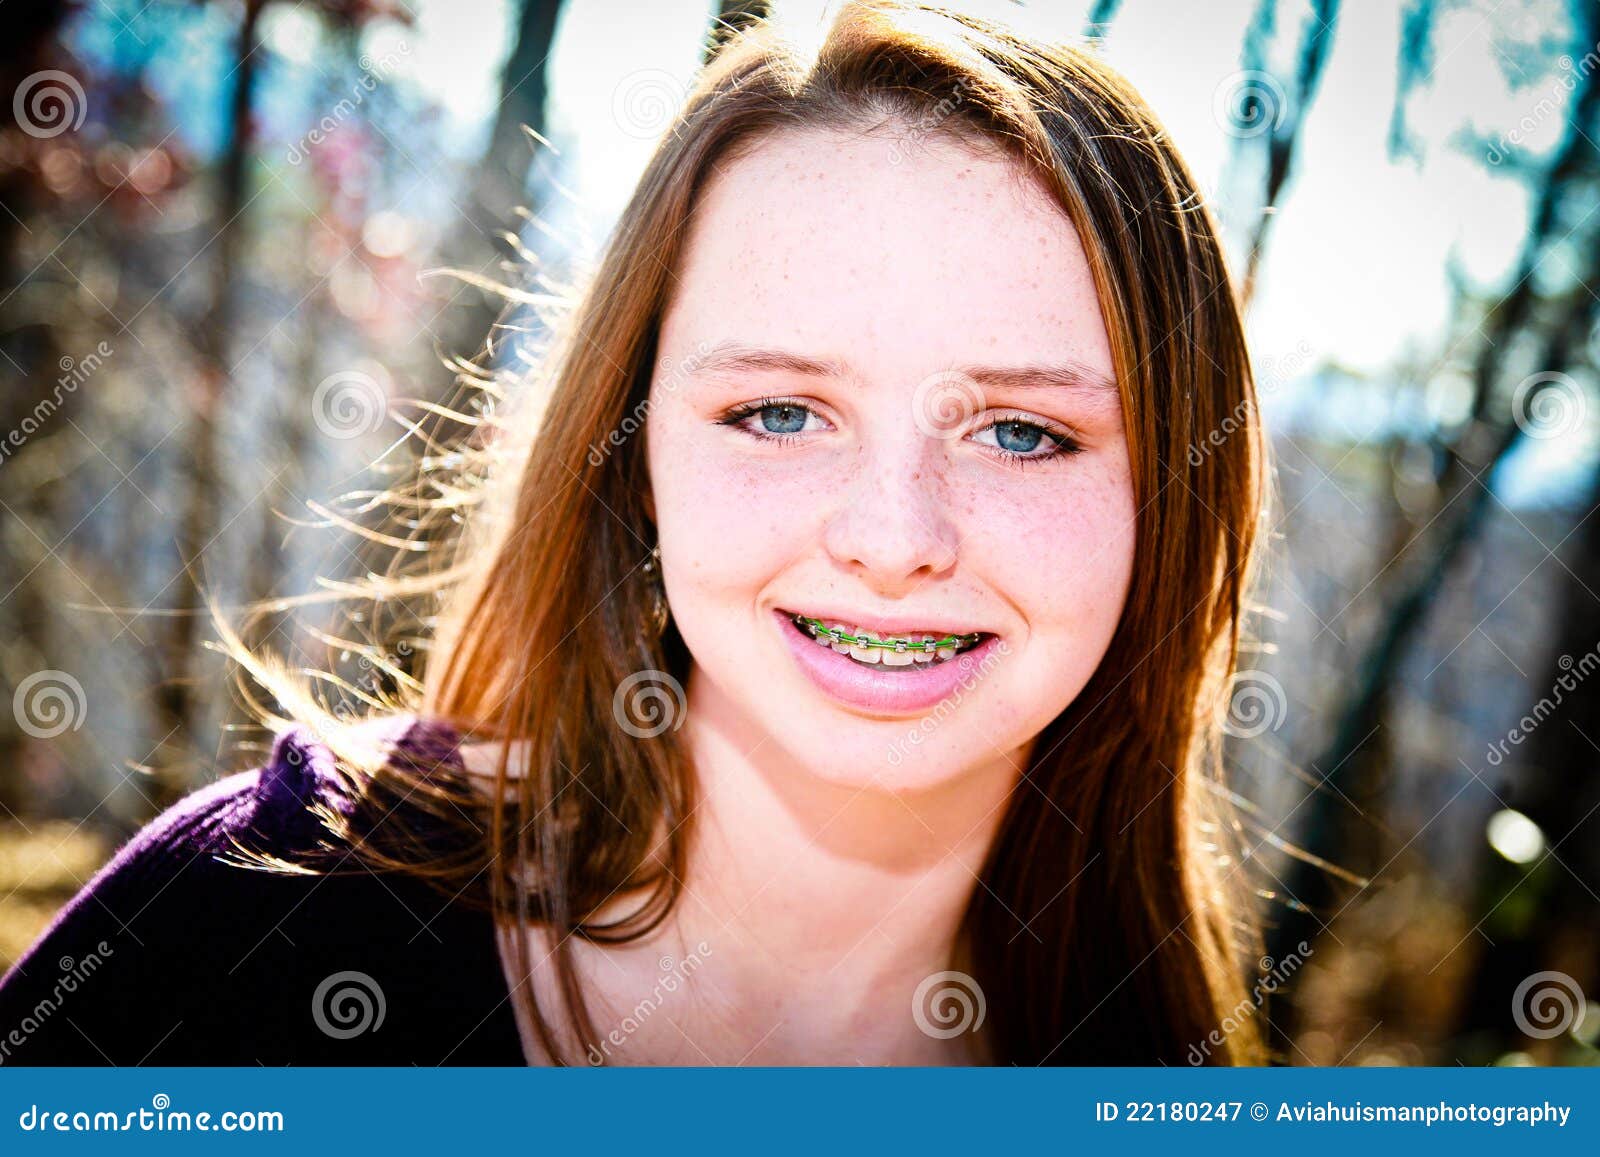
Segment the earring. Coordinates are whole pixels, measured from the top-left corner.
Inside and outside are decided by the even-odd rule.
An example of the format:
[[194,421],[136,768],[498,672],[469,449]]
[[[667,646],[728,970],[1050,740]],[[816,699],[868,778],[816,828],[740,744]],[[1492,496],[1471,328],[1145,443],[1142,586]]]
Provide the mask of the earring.
[[652,549],[650,556],[643,565],[649,592],[649,609],[651,629],[654,637],[658,638],[664,633],[669,617],[669,611],[664,584],[662,580],[660,560],[660,548],[658,543]]

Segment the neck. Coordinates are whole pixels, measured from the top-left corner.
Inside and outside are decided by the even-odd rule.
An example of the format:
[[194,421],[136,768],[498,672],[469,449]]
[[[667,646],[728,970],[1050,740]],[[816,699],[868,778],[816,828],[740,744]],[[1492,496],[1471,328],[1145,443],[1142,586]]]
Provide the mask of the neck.
[[953,1046],[919,1031],[911,1015],[912,997],[925,977],[958,967],[962,920],[1022,764],[1018,756],[996,751],[993,763],[926,791],[894,792],[821,780],[745,719],[704,680],[691,679],[686,727],[699,790],[684,894],[674,924],[686,944],[705,943],[718,955],[718,986],[733,1015],[750,1014],[787,1029],[778,1046],[853,1049],[950,1054]]

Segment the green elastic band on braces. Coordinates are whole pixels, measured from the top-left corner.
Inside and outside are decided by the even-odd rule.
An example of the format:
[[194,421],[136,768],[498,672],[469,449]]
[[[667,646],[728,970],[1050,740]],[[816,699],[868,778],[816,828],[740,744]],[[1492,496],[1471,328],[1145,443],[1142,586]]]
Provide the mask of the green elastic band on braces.
[[975,642],[980,636],[980,632],[961,636],[947,636],[943,639],[924,642],[893,641],[869,639],[859,639],[854,636],[827,628],[821,620],[802,617],[804,622],[808,623],[817,631],[844,643],[865,648],[894,649],[900,654],[920,650],[927,654],[948,647],[959,647]]

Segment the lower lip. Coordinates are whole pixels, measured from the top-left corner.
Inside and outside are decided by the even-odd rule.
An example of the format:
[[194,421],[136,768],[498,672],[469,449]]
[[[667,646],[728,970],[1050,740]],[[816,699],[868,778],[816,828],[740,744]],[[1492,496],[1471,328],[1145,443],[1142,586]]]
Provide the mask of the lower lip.
[[995,650],[1000,638],[991,634],[982,643],[946,662],[885,669],[866,666],[817,642],[793,623],[791,615],[775,610],[774,618],[798,665],[819,689],[840,703],[857,709],[887,714],[912,714],[923,712],[952,696]]

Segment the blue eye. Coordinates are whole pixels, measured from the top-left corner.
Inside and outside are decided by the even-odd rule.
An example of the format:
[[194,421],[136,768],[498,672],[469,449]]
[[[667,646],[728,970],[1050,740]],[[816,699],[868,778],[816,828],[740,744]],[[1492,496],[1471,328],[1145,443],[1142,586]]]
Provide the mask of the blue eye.
[[767,432],[775,435],[796,434],[804,429],[809,411],[801,406],[784,403],[762,406],[759,412],[763,428]]
[[[811,408],[797,401],[768,398],[763,398],[758,401],[739,406],[718,420],[720,424],[737,428],[760,440],[783,443],[799,437],[806,428],[807,420],[816,415]],[[751,418],[759,418],[759,429],[751,425]]]
[[993,427],[998,445],[1009,452],[1028,454],[1036,449],[1045,432],[1042,428],[1023,422],[1010,420],[996,423]]
[[[999,418],[976,434],[993,434],[995,455],[1004,462],[1021,467],[1079,453],[1084,448],[1067,432],[1053,430],[1040,423],[1017,416]],[[1049,439],[1049,445],[1039,452],[1041,441]],[[990,444],[980,442],[987,450]]]

